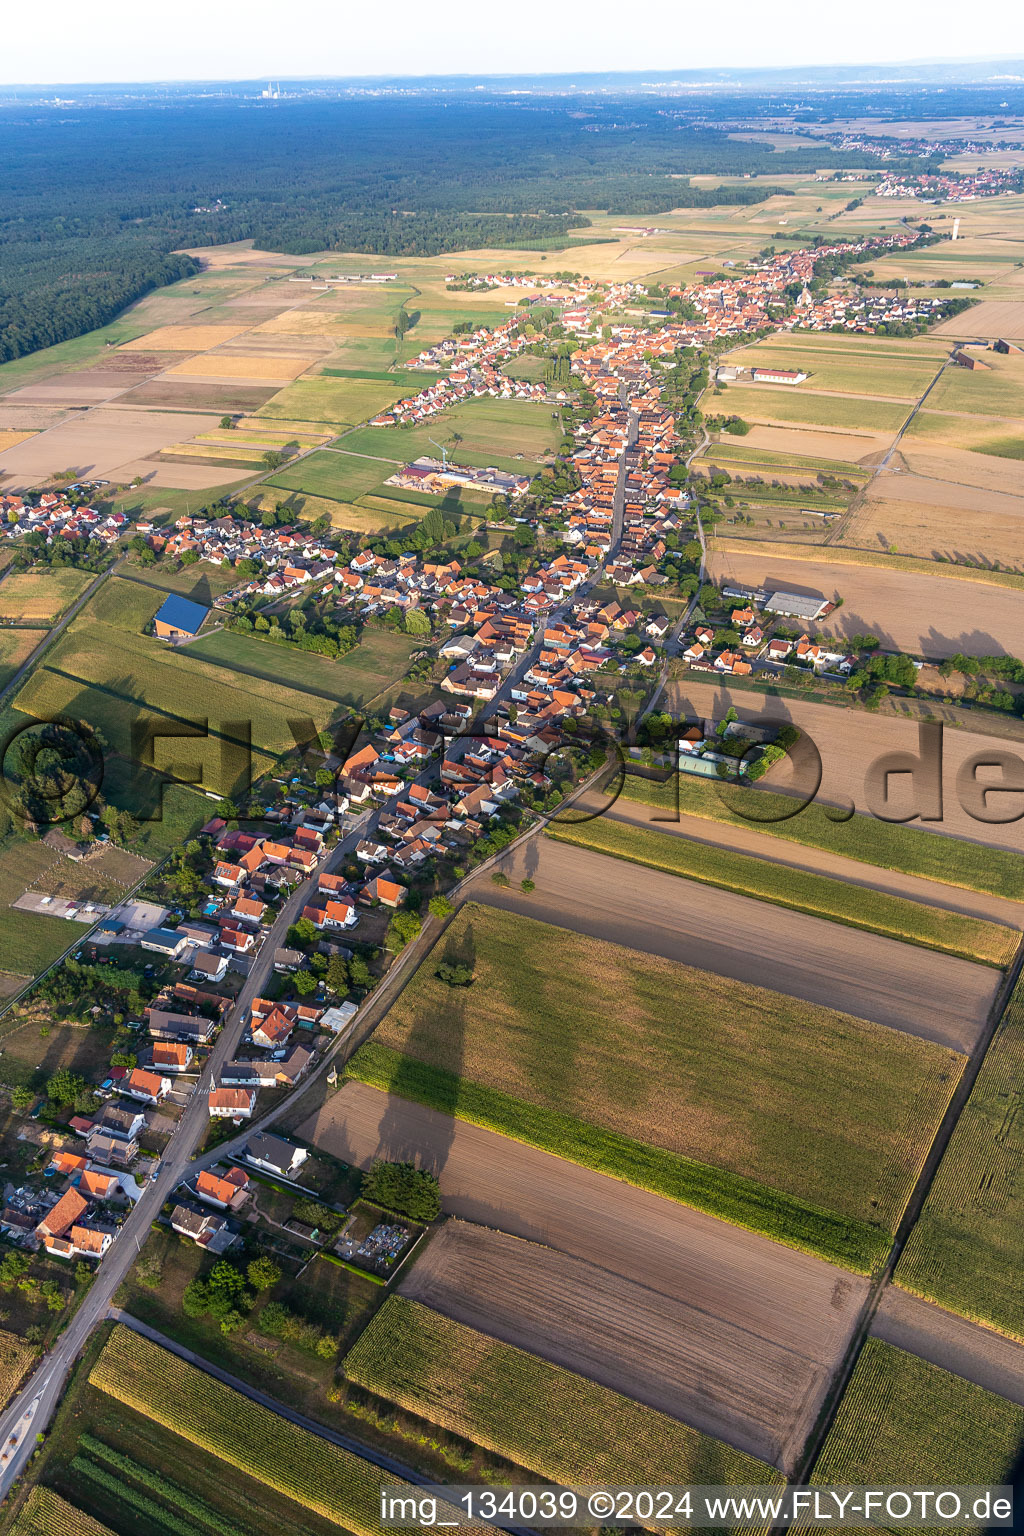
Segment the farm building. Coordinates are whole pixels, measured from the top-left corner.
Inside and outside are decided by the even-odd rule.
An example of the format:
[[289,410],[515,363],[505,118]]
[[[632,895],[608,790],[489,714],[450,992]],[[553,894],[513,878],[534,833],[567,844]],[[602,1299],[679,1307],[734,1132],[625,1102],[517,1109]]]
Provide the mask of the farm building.
[[197,635],[210,610],[179,596],[171,594],[154,617],[154,631],[157,637],[168,640],[191,639]]
[[775,591],[765,600],[764,607],[767,612],[786,617],[793,617],[809,621],[819,618],[829,606],[829,600],[819,595],[791,593],[783,591]]
[[752,381],[756,383],[767,383],[789,385],[796,385],[806,380],[807,374],[803,371],[774,368],[755,368],[751,370]]
[[953,355],[953,362],[960,367],[973,371],[987,369],[991,366],[975,355],[963,350],[958,350]]

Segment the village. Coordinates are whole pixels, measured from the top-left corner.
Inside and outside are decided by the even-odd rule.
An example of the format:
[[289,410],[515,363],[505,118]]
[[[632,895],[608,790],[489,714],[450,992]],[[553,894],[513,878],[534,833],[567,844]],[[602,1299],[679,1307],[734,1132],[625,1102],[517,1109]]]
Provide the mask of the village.
[[[870,327],[907,306],[878,300],[814,299],[808,287],[821,260],[911,243],[916,231],[767,258],[735,276],[706,275],[668,298],[692,305],[700,320],[680,322],[668,310],[655,330],[615,318],[645,294],[642,283],[610,285],[577,308],[581,293],[561,298],[563,330],[578,339],[571,370],[594,404],[589,414],[576,414],[565,462],[568,488],[518,519],[562,546],[530,560],[514,585],[464,561],[394,553],[367,539],[352,551],[326,531],[270,519],[269,527],[226,509],[221,516],[179,516],[171,526],[101,515],[46,495],[30,508],[21,498],[5,498],[5,532],[97,537],[111,544],[131,532],[146,557],[229,568],[238,577],[212,608],[170,594],[154,621],[154,635],[171,645],[189,644],[213,615],[229,624],[314,590],[357,628],[390,613],[422,613],[428,643],[444,666],[437,699],[419,708],[392,707],[381,724],[339,751],[326,744],[317,770],[258,787],[245,829],[222,816],[211,817],[167,870],[123,907],[52,913],[93,925],[78,953],[99,975],[143,966],[145,1005],[122,1029],[111,1065],[91,1087],[97,1107],[69,1114],[49,1138],[44,1182],[7,1188],[1,1231],[17,1245],[87,1262],[103,1258],[133,1202],[159,1176],[161,1154],[186,1115],[202,1114],[207,1148],[260,1118],[275,1097],[301,1083],[322,1064],[379,978],[386,944],[419,929],[423,897],[555,805],[572,783],[554,768],[562,749],[613,710],[624,686],[652,700],[670,665],[737,678],[794,667],[839,680],[848,678],[859,657],[815,636],[814,626],[832,610],[826,599],[741,585],[701,590],[703,531],[692,488],[681,475],[676,415],[664,402],[663,362],[769,326]],[[412,367],[448,368],[440,380],[374,419],[375,426],[423,419],[481,394],[508,398],[546,398],[544,384],[522,384],[498,372],[527,344],[517,318],[440,344],[412,360]],[[254,1169],[290,1178],[303,1150],[260,1131],[238,1158],[218,1171],[204,1169],[174,1196],[172,1230],[220,1253],[236,1240]],[[679,730],[678,765],[683,772],[758,776],[773,754],[770,734],[762,741],[704,722]],[[512,509],[534,489],[530,479],[420,458],[392,481],[441,493],[452,486],[483,487]],[[683,597],[673,596],[673,565],[684,547],[695,577]],[[803,376],[785,370],[753,370],[753,382],[797,386]],[[802,285],[787,316],[776,312],[787,283]]]

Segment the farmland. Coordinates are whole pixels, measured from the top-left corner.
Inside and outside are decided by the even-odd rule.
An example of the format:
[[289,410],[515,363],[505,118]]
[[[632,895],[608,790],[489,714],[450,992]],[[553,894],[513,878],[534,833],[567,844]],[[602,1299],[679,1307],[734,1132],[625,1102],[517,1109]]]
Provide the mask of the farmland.
[[93,573],[67,567],[10,574],[0,580],[0,620],[29,625],[46,625],[54,622],[67,607],[82,593],[95,578]]
[[812,1483],[924,1486],[1007,1483],[1024,1445],[1024,1408],[874,1338],[865,1344],[831,1430],[813,1470]]
[[[922,346],[883,338],[857,338],[794,334],[781,342],[773,338],[749,348],[730,352],[727,363],[741,367],[800,369],[810,376],[792,392],[833,391],[860,396],[900,397],[912,401],[921,395],[948,354],[948,347],[925,341]],[[729,399],[737,386],[729,385],[726,392]]]
[[0,1409],[6,1406],[17,1391],[25,1374],[37,1355],[37,1350],[18,1335],[0,1328]]
[[992,894],[1014,901],[1024,901],[1024,881],[1017,856],[1011,852],[943,838],[907,825],[882,821],[870,815],[857,815],[841,821],[830,818],[821,804],[810,804],[795,816],[792,799],[760,788],[742,802],[738,796],[729,798],[746,813],[735,811],[714,786],[679,774],[662,784],[628,775],[621,794],[626,801],[647,806],[661,814],[679,812],[840,855],[882,869],[898,870],[934,881]]
[[[805,759],[815,763],[814,750],[820,755],[822,773],[815,801],[821,807],[839,806],[843,816],[879,808],[878,797],[870,792],[870,767],[889,752],[920,752],[918,720],[908,707],[904,718],[800,697],[790,698],[756,688],[743,688],[726,680],[715,686],[693,674],[667,687],[665,706],[680,718],[722,717],[733,706],[741,720],[796,725],[812,744]],[[956,790],[956,778],[965,763],[983,753],[1012,748],[1019,728],[1010,724],[1011,740],[973,731],[944,729],[942,740],[942,814],[932,833],[912,824],[909,829],[922,861],[928,860],[924,839],[934,838],[934,878],[984,889],[997,880],[1004,895],[1020,894],[1021,886],[1006,858],[989,859],[990,851],[1024,850],[1024,831],[1019,823],[983,823],[967,812]],[[888,804],[882,808],[887,816],[907,816],[915,811],[908,778],[893,775]],[[767,782],[806,798],[815,787],[806,774],[784,776],[774,769]],[[885,834],[899,830],[894,826],[870,835],[859,825],[865,816],[856,818],[856,833],[848,834],[851,843],[862,840],[873,847],[894,844]],[[759,803],[760,787],[731,801],[749,816]],[[961,583],[948,584],[954,598],[963,603]],[[956,839],[964,839],[977,846],[965,849]],[[881,574],[864,570],[865,578]],[[804,813],[793,817],[799,825]],[[942,860],[949,870],[942,874]]]
[[[382,484],[395,470],[398,460],[362,457],[340,451],[325,451],[321,450],[276,473],[268,483],[286,490],[303,492],[336,500],[352,500]],[[397,433],[389,446],[389,453],[396,453],[400,447]]]
[[44,1485],[36,1485],[31,1490],[10,1529],[10,1536],[114,1536],[112,1530]]
[[[552,418],[552,408],[541,403],[484,399],[467,402],[444,413],[439,419],[404,430],[364,427],[345,436],[342,447],[349,452],[408,461],[422,455],[437,457],[437,450],[430,438],[446,444],[455,462],[531,472],[531,465],[555,448],[561,434],[557,421]],[[453,445],[452,434],[461,434],[462,441]]]
[[792,591],[818,591],[830,599],[841,596],[844,606],[816,627],[823,633],[843,636],[873,632],[885,647],[939,659],[978,648],[971,636],[982,630],[987,652],[1015,655],[1018,646],[1022,598],[1020,592],[979,581],[953,587],[947,577],[892,569],[871,569],[827,563],[823,560],[783,559],[745,551],[732,545],[727,549],[714,548],[709,562],[710,577],[717,582],[728,579]]
[[711,414],[718,414],[724,401],[730,414],[737,414],[746,421],[804,424],[835,429],[862,429],[872,432],[895,433],[910,412],[910,405],[858,395],[820,394],[811,393],[806,382],[795,389],[784,386],[759,385],[755,386],[728,385],[723,401],[707,399],[706,408]]
[[[670,1289],[660,1286],[657,1268],[649,1262],[659,1228],[647,1228],[624,1275],[617,1255],[590,1262],[566,1252],[560,1235],[550,1247],[454,1219],[445,1226],[398,1285],[402,1295],[449,1316],[457,1322],[548,1361],[782,1469],[790,1468],[812,1420],[829,1372],[849,1332],[861,1282],[849,1282],[827,1265],[800,1274],[775,1261],[786,1252],[768,1243],[746,1254],[743,1273],[734,1267],[737,1256],[716,1243],[717,1233],[691,1233],[689,1249],[672,1245],[662,1255],[677,1266]],[[605,1234],[608,1221],[601,1206],[590,1207]],[[704,1441],[702,1460],[714,1463],[716,1448]],[[622,1237],[636,1233],[636,1214],[628,1222]],[[718,1446],[720,1462],[728,1469],[731,1454]]]
[[805,874],[759,860],[629,826],[605,817],[591,820],[575,828],[561,827],[548,834],[557,839],[663,871],[724,888],[805,913],[999,967],[1007,966],[1019,942],[1018,932],[977,921],[812,874]]
[[40,642],[45,638],[47,631],[43,629],[19,628],[0,631],[0,691],[7,687],[16,672]]
[[356,1536],[376,1536],[379,1531],[379,1476],[369,1463],[291,1423],[119,1324],[113,1331],[90,1374],[90,1384],[176,1433],[182,1438]]
[[[345,1375],[363,1388],[560,1485],[609,1481],[651,1486],[676,1481],[749,1483],[775,1480],[766,1465],[674,1420],[535,1355],[470,1328],[416,1302],[393,1293],[345,1359]],[[546,1405],[543,1417],[535,1411],[539,1403]]]
[[269,422],[278,418],[327,423],[339,426],[351,425],[371,417],[404,395],[415,393],[415,381],[396,378],[393,384],[378,381],[350,379],[320,375],[314,378],[302,379],[283,390],[260,409],[259,416]]
[[[471,957],[475,983],[457,1002],[427,960],[348,1070],[360,1080],[452,1114],[831,1258],[864,1268],[901,1211],[930,1136],[960,1070],[959,1059],[942,1049],[840,1014],[527,919],[468,904],[445,936],[443,954]],[[828,1103],[816,1091],[823,1079],[831,1083]]]
[[[617,862],[572,844],[545,839],[517,850],[504,864],[511,884],[507,889],[482,880],[470,889],[483,903],[679,963],[718,974],[732,983],[772,990],[816,1007],[832,1009],[967,1053],[975,1045],[1001,978],[995,970],[742,896],[719,886],[691,884],[677,875]],[[535,888],[524,892],[519,886],[524,877],[532,880]],[[615,891],[614,908],[608,901],[609,890]]]
[[897,1270],[897,1282],[906,1289],[1024,1342],[1024,1305],[1020,1285],[1019,1237],[1024,1221],[1024,1128],[1021,1110],[1021,1065],[1024,1058],[1024,986],[1019,981],[929,1192],[922,1214],[913,1230]]
[[358,645],[344,656],[333,661],[289,646],[224,631],[205,637],[189,647],[189,654],[242,675],[359,709],[403,677],[418,640],[389,630],[366,628]]

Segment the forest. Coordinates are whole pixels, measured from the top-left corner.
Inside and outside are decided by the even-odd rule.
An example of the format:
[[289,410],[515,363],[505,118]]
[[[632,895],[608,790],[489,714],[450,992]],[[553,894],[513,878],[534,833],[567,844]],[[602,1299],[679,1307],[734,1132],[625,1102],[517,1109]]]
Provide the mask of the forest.
[[[587,226],[586,210],[649,216],[676,206],[759,202],[776,190],[766,180],[784,159],[786,172],[857,163],[858,156],[810,146],[780,156],[703,125],[680,121],[653,101],[631,102],[625,125],[617,103],[593,103],[582,115],[558,100],[472,101],[450,98],[267,101],[249,99],[133,99],[97,104],[4,106],[5,194],[0,207],[0,363],[95,329],[156,287],[194,274],[196,263],[176,250],[250,238],[261,248],[299,254],[335,249],[395,256],[432,255],[485,245],[551,248]],[[701,173],[751,176],[740,185],[711,191],[674,178]]]

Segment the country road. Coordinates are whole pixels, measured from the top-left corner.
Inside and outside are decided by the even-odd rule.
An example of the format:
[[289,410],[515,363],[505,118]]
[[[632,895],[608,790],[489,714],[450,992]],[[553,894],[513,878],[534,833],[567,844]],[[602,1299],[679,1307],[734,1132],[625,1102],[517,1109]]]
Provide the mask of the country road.
[[[442,926],[437,919],[427,918],[419,939],[405,948],[338,1041],[334,1042],[312,1074],[258,1122],[252,1122],[241,1134],[195,1158],[208,1124],[207,1098],[223,1066],[235,1053],[252,1000],[263,990],[272,968],[274,949],[283,945],[285,934],[308,900],[320,873],[336,871],[360,841],[373,836],[380,816],[391,808],[396,797],[367,815],[335,847],[322,867],[291,894],[268,933],[235,1003],[227,1015],[213,1049],[159,1163],[159,1175],[151,1179],[98,1268],[89,1291],[71,1322],[0,1417],[0,1444],[11,1436],[29,1405],[36,1403],[31,1434],[26,1434],[0,1479],[0,1502],[31,1458],[35,1434],[45,1427],[57,1407],[68,1376],[91,1330],[106,1316],[116,1291],[141,1248],[144,1237],[163,1203],[179,1183],[195,1171],[237,1151],[255,1131],[277,1121],[293,1101],[329,1070],[330,1063],[344,1048],[349,1054],[370,1031]],[[474,726],[479,731],[538,659],[542,645],[542,634],[509,672],[493,698],[479,711]],[[621,540],[624,499],[624,454],[616,487],[611,553]],[[638,423],[637,413],[630,408],[627,446],[635,443]],[[108,572],[103,573],[65,617],[65,625]],[[568,600],[546,618],[545,624],[557,623],[570,604]],[[426,785],[435,774],[431,765],[414,781]],[[593,579],[578,588],[571,601],[576,601],[595,584]],[[531,836],[544,822],[538,822],[523,836]]]

